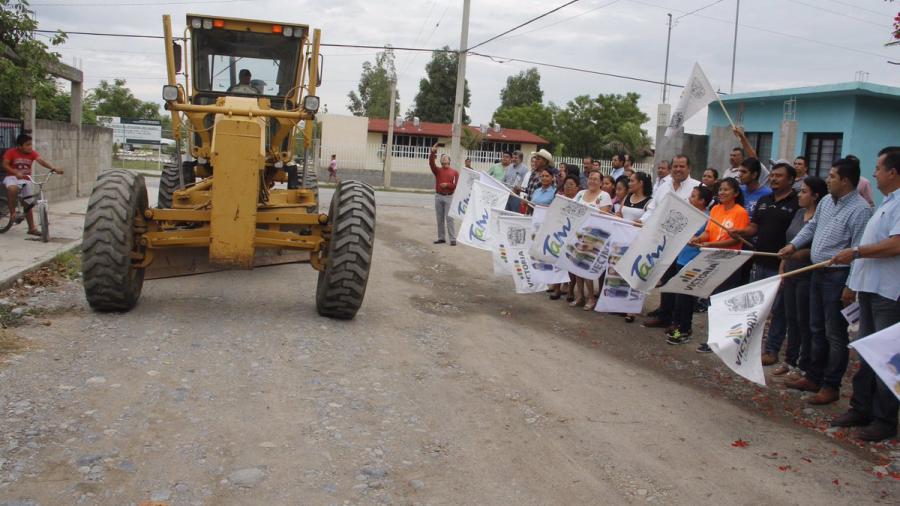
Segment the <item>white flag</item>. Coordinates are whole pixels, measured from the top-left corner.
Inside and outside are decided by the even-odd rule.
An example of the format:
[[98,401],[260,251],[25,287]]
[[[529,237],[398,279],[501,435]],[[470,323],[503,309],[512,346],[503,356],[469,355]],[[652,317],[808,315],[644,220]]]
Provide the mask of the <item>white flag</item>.
[[477,248],[490,251],[492,247],[489,225],[492,208],[504,208],[506,204],[509,194],[505,191],[486,185],[480,181],[474,181],[468,205],[458,235],[458,242]]
[[563,283],[568,283],[570,280],[568,272],[554,265],[531,258],[532,274],[533,281],[539,284],[547,284],[547,285]]
[[701,248],[700,253],[685,266],[661,288],[661,292],[678,293],[703,298],[709,297],[716,288],[724,282],[748,260],[752,257],[753,251],[746,251],[723,249]]
[[590,215],[592,208],[585,204],[576,202],[561,195],[557,195],[550,205],[531,246],[530,253],[534,259],[555,265],[563,253],[565,244],[570,235],[574,235],[574,231],[580,228]]
[[670,122],[664,136],[669,137],[677,132],[678,129],[683,127],[684,122],[702,109],[707,107],[712,101],[717,99],[716,93],[700,67],[699,64],[695,63],[689,80],[683,90],[678,104],[673,112]]
[[761,360],[762,342],[765,325],[778,291],[781,281],[780,275],[768,278],[721,293],[712,296],[709,311],[709,334],[708,345],[730,369],[746,379],[765,386],[765,378]]
[[532,224],[533,232],[537,233],[546,218],[548,207],[540,205],[535,205],[533,209],[532,218]]
[[453,218],[462,218],[464,217],[471,198],[471,194],[474,182],[479,181],[491,187],[508,192],[508,189],[502,184],[486,173],[478,172],[464,167],[460,172],[457,184],[448,214]]
[[627,250],[639,233],[639,228],[623,222],[617,222],[619,227],[613,235],[610,241],[609,255],[605,278],[598,297],[598,301],[594,309],[598,312],[629,313],[641,313],[646,294],[631,287],[618,273],[615,267],[620,261],[621,257]]
[[491,212],[489,225],[494,275],[500,277],[506,277],[512,274],[512,270],[510,264],[506,261],[505,254],[505,246],[502,257],[500,248],[504,242],[501,238],[499,219],[504,216],[509,217],[516,217],[521,219],[523,223],[530,219],[520,214],[495,208]]
[[857,350],[866,362],[876,373],[894,395],[900,399],[900,322],[892,326],[853,342],[849,346]]
[[648,292],[655,287],[659,280],[697,230],[706,223],[707,217],[684,200],[670,192],[662,200],[635,240],[618,262],[618,272],[629,284],[633,288],[639,291]]
[[531,242],[531,219],[526,217],[501,216],[499,220],[499,235],[494,244],[501,262],[509,266],[509,271],[513,278],[517,293],[532,293],[546,290],[546,284],[540,283],[533,279],[533,272],[530,258],[527,252]]
[[611,216],[592,213],[580,227],[576,228],[574,234],[570,234],[564,246],[564,252],[557,263],[558,267],[580,277],[593,280],[599,279],[606,270],[610,247],[611,243],[623,243],[627,247],[637,234],[639,229],[635,226]]

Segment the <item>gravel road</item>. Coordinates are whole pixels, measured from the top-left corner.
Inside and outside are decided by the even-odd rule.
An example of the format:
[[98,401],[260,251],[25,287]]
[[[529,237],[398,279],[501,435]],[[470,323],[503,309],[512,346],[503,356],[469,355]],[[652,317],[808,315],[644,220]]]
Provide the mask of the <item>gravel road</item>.
[[0,505],[129,504],[156,501],[171,505],[309,504],[533,505],[614,504],[896,504],[900,501],[899,446],[853,444],[843,432],[827,431],[823,422],[846,406],[809,409],[797,394],[774,385],[763,390],[735,377],[712,355],[697,355],[691,347],[668,347],[661,336],[615,316],[590,315],[539,295],[515,296],[511,281],[491,277],[489,254],[464,247],[433,246],[434,220],[428,195],[379,194],[377,245],[366,301],[355,321],[341,322],[318,318],[314,309],[315,272],[305,264],[147,282],[138,308],[127,314],[96,314],[87,309],[78,280],[24,284],[0,296],[0,315],[11,325],[0,338]]

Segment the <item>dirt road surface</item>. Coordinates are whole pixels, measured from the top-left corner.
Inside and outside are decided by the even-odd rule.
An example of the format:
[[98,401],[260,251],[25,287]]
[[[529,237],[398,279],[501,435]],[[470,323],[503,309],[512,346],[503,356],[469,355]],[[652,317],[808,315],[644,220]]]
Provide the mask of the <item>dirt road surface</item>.
[[697,355],[691,347],[667,347],[661,335],[615,316],[594,315],[538,295],[514,295],[511,280],[491,277],[489,254],[461,246],[433,246],[434,221],[430,195],[379,194],[377,245],[366,301],[355,321],[341,322],[318,318],[314,306],[315,272],[304,264],[147,282],[138,308],[127,314],[97,314],[86,308],[78,281],[29,288],[22,284],[0,301],[7,323],[0,350],[0,505],[137,504],[152,500],[171,505],[328,504],[514,505],[699,504],[898,504],[897,444],[872,446],[851,443],[844,432],[825,431],[824,421],[847,406],[810,409],[799,396],[776,385],[761,390],[732,375],[714,355]]

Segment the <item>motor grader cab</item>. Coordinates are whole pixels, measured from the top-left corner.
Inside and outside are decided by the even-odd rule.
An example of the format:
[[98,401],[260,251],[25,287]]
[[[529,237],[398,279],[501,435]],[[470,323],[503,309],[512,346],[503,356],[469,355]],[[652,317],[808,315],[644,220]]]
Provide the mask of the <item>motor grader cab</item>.
[[[321,83],[320,31],[302,25],[188,14],[182,47],[173,40],[170,17],[163,16],[168,84],[162,88],[166,109],[172,113],[173,132],[177,145],[177,163],[166,166],[161,177],[157,208],[150,208],[143,177],[127,170],[112,169],[99,174],[91,196],[85,220],[83,247],[83,276],[86,298],[93,309],[103,311],[129,311],[138,301],[144,280],[228,269],[248,269],[266,265],[307,262],[319,272],[315,304],[320,315],[345,319],[355,317],[365,293],[374,242],[375,211],[374,192],[369,185],[349,180],[338,184],[327,214],[319,214],[316,170],[309,152],[313,123],[320,103],[315,91]],[[182,147],[182,128],[186,134],[186,146]],[[181,160],[183,149],[191,156]]]

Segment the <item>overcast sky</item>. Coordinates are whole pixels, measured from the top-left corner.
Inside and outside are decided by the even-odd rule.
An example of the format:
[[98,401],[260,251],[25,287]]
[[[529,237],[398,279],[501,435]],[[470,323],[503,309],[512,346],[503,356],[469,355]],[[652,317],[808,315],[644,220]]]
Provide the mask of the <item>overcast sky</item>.
[[[701,64],[714,87],[729,92],[736,0],[583,0],[476,50],[492,55],[538,61],[662,81],[665,57],[667,12],[676,17],[714,3],[700,12],[678,19],[672,31],[669,82],[684,83],[695,60]],[[172,14],[176,34],[183,32],[186,12],[306,24],[323,29],[323,42],[418,47],[459,47],[463,0],[263,0],[223,1],[139,0],[33,0],[41,29],[162,35],[161,15]],[[887,60],[900,61],[900,47],[884,47],[900,3],[881,0],[744,0],[741,5],[734,92],[739,92],[852,81],[857,71],[866,71],[870,82],[900,87],[900,66],[887,64]],[[103,79],[122,78],[140,99],[159,101],[165,73],[162,41],[72,35],[61,49],[65,63],[81,65],[88,89]],[[663,92],[659,85],[538,66],[545,99],[562,105],[579,94],[638,92],[641,96],[640,106],[651,119],[645,126],[653,136],[657,107]],[[472,0],[469,47],[561,4],[562,0]],[[532,65],[470,56],[467,67],[473,124],[489,122],[507,77]],[[347,93],[356,87],[363,61],[374,60],[375,50],[326,48],[324,83],[319,93],[331,113],[347,113]],[[397,52],[401,113],[410,106],[430,55],[426,53]],[[688,132],[705,131],[705,112],[687,123]],[[676,102],[681,89],[670,89],[670,102]]]

